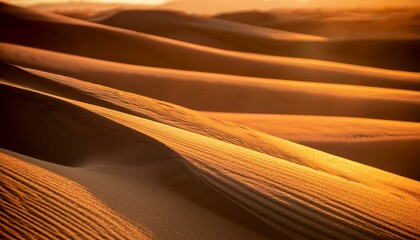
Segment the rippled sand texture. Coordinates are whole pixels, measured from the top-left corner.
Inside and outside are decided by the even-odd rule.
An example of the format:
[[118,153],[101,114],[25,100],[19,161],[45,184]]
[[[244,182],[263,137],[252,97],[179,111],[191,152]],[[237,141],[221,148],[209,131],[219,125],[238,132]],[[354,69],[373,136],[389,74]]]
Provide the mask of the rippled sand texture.
[[[341,14],[309,10],[235,13],[215,16],[202,16],[176,12],[149,10],[113,10],[99,13],[86,20],[75,19],[52,13],[0,4],[0,107],[2,114],[0,125],[1,235],[8,239],[351,239],[420,239],[420,174],[419,170],[420,142],[420,83],[418,21],[418,11],[411,9],[379,11],[350,10]],[[386,51],[398,52],[392,57],[384,58]]]

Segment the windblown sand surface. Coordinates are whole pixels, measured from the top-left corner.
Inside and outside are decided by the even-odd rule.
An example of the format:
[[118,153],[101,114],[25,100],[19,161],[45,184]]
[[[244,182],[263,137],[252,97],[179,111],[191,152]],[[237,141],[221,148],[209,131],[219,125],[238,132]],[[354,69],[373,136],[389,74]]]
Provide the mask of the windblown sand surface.
[[[346,20],[351,26],[338,24],[336,28],[356,29],[360,37],[324,31],[325,26],[311,25],[312,33],[285,23],[300,15],[311,21],[327,14],[318,11],[274,13],[279,23],[269,25],[265,14],[246,13],[217,16],[227,20],[178,12],[135,10],[107,11],[88,21],[40,11],[0,4],[0,108],[2,112],[0,123],[1,235],[8,239],[99,239],[418,239],[420,235],[420,177],[419,167],[420,145],[420,76],[417,32],[397,24],[390,28],[373,17],[389,16],[388,23],[406,15],[406,23],[416,23],[411,17],[416,11],[348,13],[338,16],[327,15],[330,22]],[[369,28],[357,22],[357,18],[368,19],[384,29],[372,43],[366,32]],[[397,51],[395,58],[385,57],[388,51]],[[350,47],[352,54],[341,54]]]

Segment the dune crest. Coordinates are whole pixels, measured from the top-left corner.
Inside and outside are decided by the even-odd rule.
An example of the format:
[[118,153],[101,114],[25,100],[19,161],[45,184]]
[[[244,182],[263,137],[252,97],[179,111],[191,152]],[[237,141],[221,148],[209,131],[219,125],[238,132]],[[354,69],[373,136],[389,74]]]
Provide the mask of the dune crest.
[[420,137],[420,87],[418,13],[417,9],[327,10],[274,10],[266,12],[247,12],[207,16],[153,9],[115,9],[93,15],[92,11],[59,14],[0,3],[0,110],[0,172],[1,236],[10,239],[204,239],[259,239],[420,239],[420,175],[418,164]]
[[[61,99],[67,102],[71,103],[117,122],[123,125],[150,136],[160,141],[184,157],[185,163],[197,174],[225,195],[244,207],[263,220],[293,238],[302,237],[316,229],[316,238],[334,237],[354,239],[399,238],[414,238],[419,234],[418,229],[419,222],[416,217],[418,213],[418,182],[402,179],[398,189],[384,188],[377,184],[369,186],[351,181],[345,178],[320,171],[224,142],[144,119],[99,107],[71,100]],[[355,181],[366,182],[362,174],[354,172],[352,177]],[[374,176],[387,178],[388,173],[383,172],[377,172]],[[334,186],[335,192],[331,193],[326,186]],[[406,194],[412,191],[414,195],[410,197]],[[296,222],[291,224],[290,219]]]
[[[381,185],[390,190],[395,188],[397,190],[395,194],[400,194],[398,176],[388,177],[382,176],[382,174],[375,174],[379,170],[372,168],[368,170],[365,166],[361,172],[357,163],[338,158],[334,156],[311,149],[307,149],[303,146],[296,144],[248,129],[226,122],[222,122],[216,119],[207,118],[201,114],[178,106],[145,98],[141,96],[122,92],[107,88],[96,86],[90,86],[86,83],[80,82],[74,79],[56,76],[47,73],[46,76],[52,77],[52,81],[60,81],[61,84],[67,84],[73,88],[82,90],[85,94],[90,95],[115,105],[126,109],[125,112],[180,128],[227,142],[235,144],[290,161],[296,163],[323,171],[331,174],[343,176],[354,181],[363,181],[363,183],[372,186],[376,186]],[[354,171],[366,176],[366,178],[354,179]],[[414,187],[407,191],[409,193],[415,193],[418,189]],[[37,72],[37,73],[45,76],[46,73]],[[23,84],[23,88],[27,88],[27,84]],[[54,93],[49,90],[44,89],[44,91]],[[36,86],[33,90],[38,91]],[[107,106],[100,103],[98,104],[102,106]],[[121,110],[114,107],[110,107],[114,109]],[[61,91],[62,94],[68,91]],[[323,155],[323,159],[318,158]],[[84,98],[75,98],[82,100]],[[409,168],[407,165],[403,168]]]

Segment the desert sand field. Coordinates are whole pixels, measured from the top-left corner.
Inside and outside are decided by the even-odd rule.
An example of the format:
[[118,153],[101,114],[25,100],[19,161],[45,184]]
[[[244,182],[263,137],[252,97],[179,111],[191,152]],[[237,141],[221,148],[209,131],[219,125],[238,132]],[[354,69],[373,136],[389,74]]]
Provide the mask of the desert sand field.
[[247,11],[206,15],[159,9],[115,9],[93,12],[49,11],[0,3],[0,224],[0,238],[13,239],[318,239],[420,239],[420,10],[413,8],[390,9],[304,10]]

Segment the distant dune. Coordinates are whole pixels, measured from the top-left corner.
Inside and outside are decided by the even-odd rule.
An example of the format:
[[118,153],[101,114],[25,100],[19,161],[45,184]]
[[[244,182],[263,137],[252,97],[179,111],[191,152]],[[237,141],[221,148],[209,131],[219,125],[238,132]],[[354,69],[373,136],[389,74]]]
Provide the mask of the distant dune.
[[0,101],[0,133],[1,224],[0,234],[7,239],[271,239],[417,239],[420,235],[420,175],[418,164],[420,137],[420,76],[418,62],[417,10],[344,10],[340,13],[318,10],[291,10],[226,14],[213,17],[161,10],[115,9],[77,19],[45,11],[17,7],[1,3],[0,8]]
[[420,35],[417,30],[420,25],[419,17],[420,15],[420,9],[416,8],[385,8],[381,10],[371,9],[350,9],[337,11],[325,9],[307,9],[285,10],[257,11],[249,11],[219,14],[214,17],[231,21],[270,28],[296,32],[321,36],[331,39],[406,39],[419,40]]
[[[335,16],[333,11],[319,14],[319,19],[305,18],[305,13],[311,17],[318,15],[308,10],[299,11],[266,13],[268,19],[273,15],[273,19],[262,22],[252,21],[254,15],[239,14],[223,15],[212,18],[194,15],[188,15],[177,12],[129,10],[105,14],[94,21],[107,25],[123,28],[169,38],[222,49],[292,57],[317,59],[402,70],[420,71],[417,65],[409,63],[417,60],[416,53],[420,52],[420,36],[417,30],[419,26],[412,23],[419,11],[408,10],[383,14],[396,15],[385,20],[383,16],[369,16],[369,12],[365,13],[367,17],[359,16],[365,12],[353,16],[349,13],[348,19]],[[388,52],[392,52],[393,58],[385,57]],[[304,15],[294,20],[293,14]],[[315,31],[310,29],[326,29]],[[139,19],[129,21],[126,19]]]

